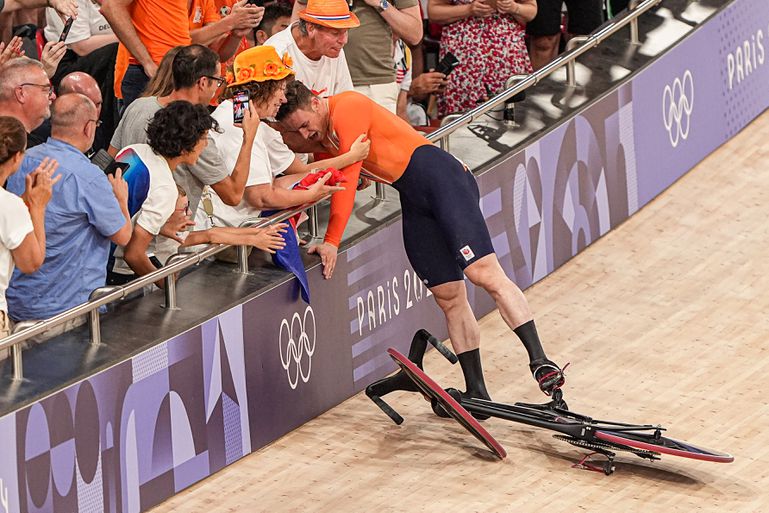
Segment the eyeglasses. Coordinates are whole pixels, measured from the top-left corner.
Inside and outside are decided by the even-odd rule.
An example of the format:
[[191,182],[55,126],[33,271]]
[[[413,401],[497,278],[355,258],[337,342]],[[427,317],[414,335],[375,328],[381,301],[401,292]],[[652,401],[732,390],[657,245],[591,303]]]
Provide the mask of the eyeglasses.
[[22,83],[17,87],[22,87],[29,86],[41,88],[41,90],[43,90],[48,93],[48,97],[54,94],[54,88],[50,83],[46,84]]
[[217,87],[221,87],[226,81],[226,78],[222,77],[214,76],[210,76],[206,75],[204,77],[216,82],[217,83]]
[[102,121],[101,120],[89,119],[88,122],[92,122],[95,123],[96,128],[100,127],[102,125]]
[[189,203],[188,203],[183,206],[184,207],[178,208],[176,208],[175,211],[180,212],[184,212],[185,215],[189,215],[191,213]]

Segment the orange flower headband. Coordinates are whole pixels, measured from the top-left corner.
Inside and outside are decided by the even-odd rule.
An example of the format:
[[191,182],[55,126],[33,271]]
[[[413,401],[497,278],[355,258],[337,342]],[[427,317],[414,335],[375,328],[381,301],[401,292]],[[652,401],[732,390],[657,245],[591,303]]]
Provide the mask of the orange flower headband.
[[260,74],[255,63],[250,63],[247,67],[243,67],[237,70],[237,77],[229,70],[226,75],[226,80],[228,84],[232,84],[237,79],[237,83],[243,83],[253,79],[256,81],[263,81],[258,78],[268,79],[271,77],[277,77],[281,75],[285,76],[287,71],[292,71],[293,61],[288,53],[284,53],[282,59],[276,62],[270,58],[264,63],[264,67]]

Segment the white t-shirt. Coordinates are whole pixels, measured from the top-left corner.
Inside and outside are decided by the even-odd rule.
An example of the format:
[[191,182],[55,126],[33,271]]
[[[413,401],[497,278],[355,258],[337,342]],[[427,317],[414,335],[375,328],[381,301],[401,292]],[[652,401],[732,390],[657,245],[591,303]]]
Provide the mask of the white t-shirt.
[[[145,199],[130,198],[129,205],[136,201],[141,201],[141,206],[132,214],[132,224],[140,226],[152,235],[157,236],[164,225],[174,212],[179,193],[170,168],[166,160],[153,152],[148,144],[136,144],[124,148],[118,155],[116,160],[130,164],[125,176],[130,185],[133,180],[148,180],[149,185]],[[123,247],[118,246],[114,252],[115,263],[112,271],[123,274],[132,274],[133,272],[123,259]],[[143,177],[133,177],[132,173],[139,173]],[[151,247],[147,253],[152,256]]]
[[[258,128],[252,150],[249,174],[245,187],[271,184],[276,176],[284,172],[294,161],[295,155],[283,142],[281,134],[262,122]],[[210,135],[215,141],[227,169],[234,169],[242,145],[243,137],[242,129],[234,125],[233,116],[233,103],[229,100],[224,100],[211,115],[219,124],[221,134],[211,130]],[[213,213],[212,217],[216,226],[238,226],[245,220],[258,218],[260,211],[247,203],[244,197],[238,206],[227,206],[213,190],[209,190]],[[201,201],[195,216],[196,226],[210,228],[211,222],[205,210],[205,203]]]
[[293,69],[296,73],[295,79],[300,81],[316,94],[323,98],[338,94],[345,91],[353,90],[353,85],[343,49],[337,59],[323,56],[317,61],[311,60],[302,53],[292,35],[293,25],[269,38],[263,45],[268,46],[274,46],[281,57],[286,51],[294,61]]
[[20,246],[24,239],[33,229],[32,221],[28,210],[22,199],[0,187],[0,311],[8,312],[5,295],[14,267],[14,262],[11,252]]
[[[100,35],[112,35],[113,33],[109,23],[101,13],[99,4],[94,0],[78,0],[78,17],[75,19],[65,42],[71,44],[86,40],[93,36]],[[57,41],[59,38],[64,28],[64,22],[56,11],[52,8],[46,8],[46,26],[44,30],[44,34],[47,41]]]

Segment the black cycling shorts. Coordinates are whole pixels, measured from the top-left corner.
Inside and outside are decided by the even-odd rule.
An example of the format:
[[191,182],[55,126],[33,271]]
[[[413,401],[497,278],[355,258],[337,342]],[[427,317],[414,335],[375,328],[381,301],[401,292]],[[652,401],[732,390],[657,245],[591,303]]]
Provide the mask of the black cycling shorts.
[[430,287],[449,282],[463,280],[465,268],[479,259],[494,252],[489,233],[479,205],[480,193],[474,176],[453,156],[432,145],[425,145],[416,149],[403,175],[392,185],[399,191],[402,210],[404,244],[409,261],[419,277]]
[[550,36],[560,33],[562,2],[566,2],[568,13],[568,33],[586,36],[603,23],[603,9],[601,0],[537,0],[537,15],[526,27],[527,33],[534,36]]

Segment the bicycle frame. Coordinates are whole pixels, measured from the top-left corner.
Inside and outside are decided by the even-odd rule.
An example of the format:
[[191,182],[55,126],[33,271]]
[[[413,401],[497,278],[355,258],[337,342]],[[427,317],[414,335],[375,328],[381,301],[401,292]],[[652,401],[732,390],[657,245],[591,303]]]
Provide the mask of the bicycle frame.
[[[658,460],[661,454],[673,455],[692,459],[722,463],[732,462],[735,458],[729,454],[704,448],[685,442],[662,436],[663,426],[647,424],[633,424],[595,419],[569,410],[560,390],[555,390],[549,403],[541,404],[518,403],[508,404],[464,396],[455,389],[443,389],[425,373],[422,365],[425,352],[429,343],[453,364],[457,362],[456,356],[434,337],[424,330],[419,330],[412,341],[408,358],[393,348],[388,349],[389,354],[401,370],[394,375],[379,380],[366,387],[366,395],[399,426],[404,419],[381,398],[385,395],[397,391],[420,392],[431,401],[434,412],[440,416],[451,416],[501,459],[506,455],[504,448],[477,421],[472,415],[498,418],[556,432],[555,438],[592,451],[574,467],[602,471],[608,475],[614,472],[614,451],[626,451],[648,460]],[[599,468],[589,458],[596,453],[607,458]]]
[[516,403],[512,405],[480,399],[464,399],[459,403],[470,412],[489,416],[555,431],[585,441],[595,441],[594,431],[632,432],[639,431],[654,431],[654,435],[657,439],[665,429],[659,426],[647,425],[637,425],[608,421],[594,420],[590,417],[559,408],[550,403],[544,404],[538,404]]

